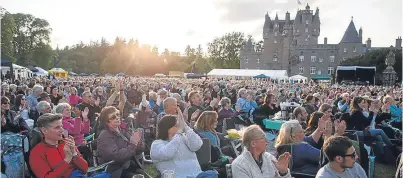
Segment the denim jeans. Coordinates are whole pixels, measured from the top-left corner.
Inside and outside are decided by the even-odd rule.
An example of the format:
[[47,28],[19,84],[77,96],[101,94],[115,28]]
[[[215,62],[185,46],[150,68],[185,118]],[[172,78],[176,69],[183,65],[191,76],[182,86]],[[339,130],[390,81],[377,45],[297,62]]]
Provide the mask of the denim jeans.
[[[388,137],[383,130],[379,129],[370,129],[368,130],[370,134],[370,135],[375,137],[376,141],[376,146],[375,151],[379,154],[383,154],[384,152],[383,147],[385,143],[388,147],[392,147],[393,145],[389,139]],[[358,131],[357,134],[359,137],[363,137],[364,136],[364,132],[362,131]]]

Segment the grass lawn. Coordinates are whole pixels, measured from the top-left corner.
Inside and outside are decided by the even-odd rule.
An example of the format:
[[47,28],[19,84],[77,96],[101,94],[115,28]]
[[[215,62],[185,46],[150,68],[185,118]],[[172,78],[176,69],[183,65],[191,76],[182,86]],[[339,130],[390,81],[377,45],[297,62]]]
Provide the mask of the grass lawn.
[[396,172],[396,169],[394,165],[386,165],[378,163],[375,163],[375,178],[393,178]]
[[[377,163],[375,165],[375,178],[393,178],[395,174],[396,170],[394,166],[392,165],[385,165]],[[145,166],[146,171],[150,176],[154,178],[157,177],[158,173],[158,172],[154,165],[152,164]]]

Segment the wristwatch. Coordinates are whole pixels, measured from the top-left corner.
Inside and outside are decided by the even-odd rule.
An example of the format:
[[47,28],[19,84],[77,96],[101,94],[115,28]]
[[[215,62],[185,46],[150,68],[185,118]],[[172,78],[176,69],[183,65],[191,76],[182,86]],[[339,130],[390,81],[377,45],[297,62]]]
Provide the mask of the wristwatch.
[[288,174],[288,170],[284,173],[279,172],[279,175],[282,177],[287,175]]
[[73,159],[77,157],[78,157],[77,151],[76,153],[75,151],[72,155],[72,157]]

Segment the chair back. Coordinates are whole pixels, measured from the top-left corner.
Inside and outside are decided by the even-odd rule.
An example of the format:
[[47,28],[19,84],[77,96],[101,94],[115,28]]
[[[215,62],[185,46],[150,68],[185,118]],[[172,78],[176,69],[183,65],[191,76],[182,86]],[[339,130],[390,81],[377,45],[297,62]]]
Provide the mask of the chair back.
[[235,125],[235,119],[237,118],[224,118],[222,130],[221,134],[222,133],[226,135],[227,134],[227,130],[231,129],[235,129],[236,128]]
[[202,138],[203,143],[201,147],[198,151],[196,151],[197,158],[199,163],[202,168],[208,166],[211,162],[211,144],[209,139],[207,138]]
[[233,177],[232,174],[232,165],[230,164],[226,164],[226,170],[227,178],[232,178]]

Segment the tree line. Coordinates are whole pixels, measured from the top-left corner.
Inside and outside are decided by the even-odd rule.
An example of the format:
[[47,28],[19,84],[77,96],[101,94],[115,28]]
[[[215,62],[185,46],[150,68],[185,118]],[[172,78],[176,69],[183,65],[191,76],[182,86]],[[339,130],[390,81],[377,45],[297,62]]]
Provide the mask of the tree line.
[[52,33],[52,29],[47,20],[36,17],[30,14],[17,13],[12,14],[0,6],[1,24],[1,45],[2,51],[1,58],[6,59],[23,66],[38,66],[47,69],[58,67],[77,73],[92,73],[103,74],[110,73],[115,74],[122,72],[131,75],[153,75],[156,73],[167,73],[170,71],[176,71],[206,73],[215,68],[239,68],[239,53],[245,41],[244,33],[238,32],[231,32],[215,38],[210,42],[204,46],[201,44],[195,47],[187,45],[183,53],[176,51],[172,51],[166,48],[161,51],[157,46],[141,43],[135,39],[127,39],[116,37],[113,43],[110,43],[104,38],[88,43],[79,42],[77,44],[60,48],[52,49],[50,37]]

